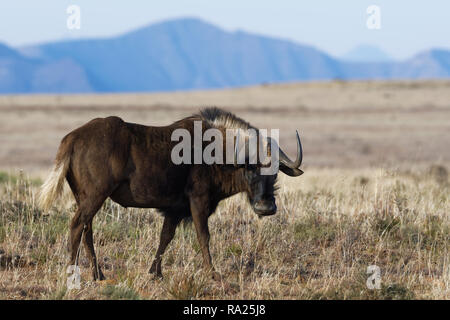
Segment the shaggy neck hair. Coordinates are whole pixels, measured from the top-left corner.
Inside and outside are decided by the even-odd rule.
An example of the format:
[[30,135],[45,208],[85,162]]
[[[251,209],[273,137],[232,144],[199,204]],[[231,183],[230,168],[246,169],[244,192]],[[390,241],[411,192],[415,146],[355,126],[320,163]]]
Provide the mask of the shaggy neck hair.
[[[248,122],[230,112],[214,107],[210,107],[202,110],[198,114],[193,116],[199,118],[207,123],[211,127],[221,130],[225,137],[225,129],[242,129],[240,133],[242,139],[246,139],[248,129],[253,129],[257,131],[259,130],[248,123]],[[224,194],[231,195],[241,192],[250,192],[250,187],[244,176],[245,169],[229,170],[224,170],[223,165],[214,165],[210,167],[212,173],[212,177],[215,185],[219,186]],[[224,147],[226,144],[224,141]]]
[[201,110],[198,116],[205,121],[210,125],[215,128],[222,129],[245,129],[243,130],[252,129],[256,129],[244,120],[229,112],[220,109],[216,107],[205,108],[205,109]]

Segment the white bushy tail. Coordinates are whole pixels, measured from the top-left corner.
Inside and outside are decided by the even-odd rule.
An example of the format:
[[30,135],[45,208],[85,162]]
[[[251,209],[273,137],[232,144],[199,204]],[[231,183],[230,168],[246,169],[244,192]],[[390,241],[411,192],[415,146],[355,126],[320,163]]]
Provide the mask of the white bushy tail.
[[63,193],[66,174],[69,167],[70,161],[70,156],[66,155],[62,160],[56,163],[51,172],[41,187],[39,195],[38,202],[39,206],[45,211],[49,209],[54,201]]

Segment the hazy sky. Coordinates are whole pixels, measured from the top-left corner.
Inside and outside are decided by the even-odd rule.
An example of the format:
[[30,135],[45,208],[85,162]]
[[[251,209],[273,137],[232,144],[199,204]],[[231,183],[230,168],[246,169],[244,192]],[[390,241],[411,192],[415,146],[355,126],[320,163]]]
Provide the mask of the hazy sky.
[[[185,16],[198,17],[230,31],[239,29],[251,32],[290,39],[300,43],[312,45],[331,54],[340,55],[360,44],[376,45],[395,58],[404,58],[430,47],[450,48],[450,1],[446,0],[339,0],[228,0],[224,1],[210,0],[132,0],[122,1],[100,0],[16,0],[10,1],[2,0],[0,4],[0,42],[15,46],[53,40],[83,37],[112,36],[145,25],[167,19]],[[81,29],[69,31],[66,26],[67,15],[66,10],[71,3],[81,7]],[[366,9],[372,4],[380,6],[381,12],[381,30],[369,30],[366,25],[367,16]]]

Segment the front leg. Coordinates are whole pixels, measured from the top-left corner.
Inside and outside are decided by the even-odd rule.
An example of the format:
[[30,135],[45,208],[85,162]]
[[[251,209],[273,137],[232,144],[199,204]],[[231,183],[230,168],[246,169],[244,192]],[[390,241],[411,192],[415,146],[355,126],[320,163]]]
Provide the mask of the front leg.
[[153,273],[157,276],[162,278],[161,264],[162,256],[170,242],[171,242],[175,234],[176,228],[179,223],[181,219],[178,215],[170,215],[170,213],[166,213],[164,220],[163,225],[160,236],[160,242],[155,258],[149,271],[149,273]]
[[198,240],[202,251],[204,268],[209,272],[211,272],[214,279],[218,280],[220,276],[214,269],[210,253],[209,246],[209,241],[210,237],[208,225],[209,209],[208,198],[203,196],[190,196],[190,204],[191,212],[193,220],[196,230]]

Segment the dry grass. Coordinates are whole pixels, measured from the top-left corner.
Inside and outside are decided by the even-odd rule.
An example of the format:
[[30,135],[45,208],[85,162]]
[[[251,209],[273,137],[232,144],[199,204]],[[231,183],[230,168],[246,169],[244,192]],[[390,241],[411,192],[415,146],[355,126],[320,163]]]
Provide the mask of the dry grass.
[[[39,181],[4,173],[0,175],[0,246],[1,250],[0,299],[290,299],[450,299],[449,236],[449,183],[445,167],[426,170],[394,171],[376,170],[311,169],[300,179],[284,179],[277,199],[279,210],[276,216],[258,219],[240,195],[225,201],[210,220],[212,257],[216,267],[223,277],[222,281],[214,281],[201,271],[201,255],[192,224],[181,224],[174,239],[164,256],[163,265],[164,280],[157,280],[147,273],[157,247],[162,219],[154,210],[124,209],[111,202],[106,202],[94,221],[94,239],[99,260],[109,281],[92,282],[85,251],[81,253],[82,285],[80,290],[66,290],[66,265],[68,257],[66,247],[69,219],[75,208],[61,209],[55,208],[47,216],[34,205]],[[369,290],[366,286],[366,267],[374,264],[381,268],[381,290]]]
[[[332,81],[320,83],[300,83],[258,86],[238,89],[153,94],[0,96],[0,169],[0,226],[0,299],[242,299],[450,299],[449,225],[450,113],[450,81],[370,81],[352,82]],[[85,252],[81,254],[82,284],[81,290],[66,290],[67,241],[69,220],[75,209],[67,199],[49,214],[41,212],[35,205],[37,189],[52,163],[61,138],[71,130],[96,117],[117,115],[128,121],[151,125],[165,125],[209,105],[223,107],[250,121],[259,128],[281,128],[281,145],[292,155],[295,151],[295,129],[299,129],[305,153],[304,163],[305,175],[295,179],[283,177],[280,186],[277,215],[259,220],[241,196],[224,201],[210,221],[213,263],[224,278],[221,282],[213,281],[201,271],[201,255],[192,225],[182,225],[164,256],[163,265],[164,280],[155,279],[147,273],[157,248],[162,219],[154,210],[124,209],[110,201],[105,204],[94,220],[94,239],[98,256],[108,282],[92,282]],[[381,267],[381,290],[369,290],[366,286],[368,265]],[[31,178],[19,173],[22,168]]]

